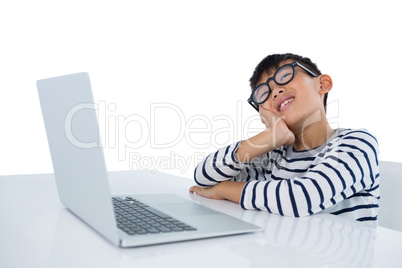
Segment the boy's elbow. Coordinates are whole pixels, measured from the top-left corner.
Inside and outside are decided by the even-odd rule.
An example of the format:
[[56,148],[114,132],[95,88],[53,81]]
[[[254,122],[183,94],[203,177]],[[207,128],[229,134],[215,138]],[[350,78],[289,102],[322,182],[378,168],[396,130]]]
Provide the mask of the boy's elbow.
[[210,187],[214,185],[216,183],[212,183],[211,185],[211,181],[206,178],[201,172],[199,172],[198,166],[197,166],[194,172],[194,180],[197,185],[201,187]]
[[194,173],[193,178],[195,182],[198,186],[202,186],[203,184],[200,182],[202,178],[200,178],[199,174],[198,176],[197,169],[199,167],[195,167],[197,168],[194,170]]

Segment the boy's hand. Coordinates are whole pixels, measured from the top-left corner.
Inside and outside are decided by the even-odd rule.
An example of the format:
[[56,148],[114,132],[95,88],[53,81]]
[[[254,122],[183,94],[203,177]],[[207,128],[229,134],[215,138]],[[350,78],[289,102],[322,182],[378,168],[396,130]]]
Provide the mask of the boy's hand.
[[209,188],[202,188],[198,186],[193,186],[188,190],[192,193],[208,198],[212,199],[221,200],[226,199],[238,203],[240,202],[241,194],[245,184],[245,182],[223,181]]
[[277,148],[283,145],[292,145],[295,141],[295,137],[294,133],[290,130],[283,119],[285,119],[285,116],[281,116],[278,112],[273,109],[266,109],[260,106],[259,112],[261,119],[262,123],[266,125],[267,129],[271,132],[271,146]]
[[284,120],[284,116],[281,116],[278,112],[273,109],[267,109],[260,106],[259,112],[262,121],[266,126],[268,128],[255,136],[241,142],[240,147],[236,150],[235,155],[236,159],[240,162],[249,162],[253,159],[271,151],[283,145],[292,145],[295,141],[295,136],[293,132],[289,129]]
[[216,185],[209,188],[202,188],[198,186],[193,186],[188,190],[192,193],[194,193],[200,196],[206,197],[207,198],[219,200],[223,200],[224,198],[220,195],[219,191],[219,187],[217,187],[219,184]]

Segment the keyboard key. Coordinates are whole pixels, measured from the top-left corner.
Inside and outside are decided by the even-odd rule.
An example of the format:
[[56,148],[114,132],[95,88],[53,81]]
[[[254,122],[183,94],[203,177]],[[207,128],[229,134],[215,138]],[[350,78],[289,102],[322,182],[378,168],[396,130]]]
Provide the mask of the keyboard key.
[[144,229],[149,233],[159,233],[160,231],[158,229],[154,228],[146,228],[148,229]]
[[167,232],[165,233],[170,232],[171,232],[173,231],[169,228],[167,228],[162,226],[160,227],[156,227],[156,229],[160,230],[162,232]]
[[173,230],[171,231],[177,232],[184,231],[184,229],[179,227],[173,227],[169,229]]
[[196,228],[189,226],[184,227],[184,230],[187,231],[192,231],[196,230]]

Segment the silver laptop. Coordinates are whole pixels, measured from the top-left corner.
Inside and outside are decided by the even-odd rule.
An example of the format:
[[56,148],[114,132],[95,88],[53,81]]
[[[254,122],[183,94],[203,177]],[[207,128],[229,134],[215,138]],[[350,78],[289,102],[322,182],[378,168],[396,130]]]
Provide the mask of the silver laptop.
[[256,226],[238,219],[213,210],[191,201],[172,194],[151,194],[120,196],[111,196],[103,151],[100,141],[97,115],[88,74],[84,72],[47,79],[38,80],[37,84],[42,111],[60,200],[66,207],[112,243],[121,247],[132,247],[212,237],[253,232],[261,229]]

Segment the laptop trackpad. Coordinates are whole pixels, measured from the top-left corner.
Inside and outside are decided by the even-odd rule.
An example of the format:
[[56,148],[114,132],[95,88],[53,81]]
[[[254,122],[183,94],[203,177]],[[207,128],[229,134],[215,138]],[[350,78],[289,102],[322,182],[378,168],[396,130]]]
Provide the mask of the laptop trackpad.
[[174,204],[158,205],[158,207],[162,210],[166,211],[167,214],[170,214],[180,216],[187,216],[208,215],[217,214],[219,213],[215,211],[196,204],[188,203],[184,203],[186,204]]

